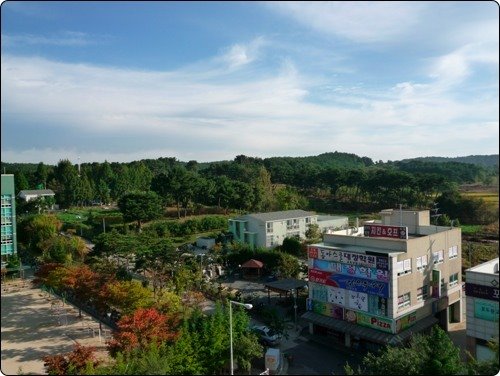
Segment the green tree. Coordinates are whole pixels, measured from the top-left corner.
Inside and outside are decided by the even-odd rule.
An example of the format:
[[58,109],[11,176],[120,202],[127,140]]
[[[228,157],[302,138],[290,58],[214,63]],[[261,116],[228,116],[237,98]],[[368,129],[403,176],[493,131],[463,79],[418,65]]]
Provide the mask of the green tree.
[[362,365],[355,372],[348,364],[344,367],[347,374],[391,375],[452,375],[459,374],[465,371],[464,365],[460,358],[460,349],[454,345],[449,336],[439,326],[435,325],[431,330],[431,335],[425,335],[415,334],[407,347],[399,347],[387,346],[376,354],[370,353],[363,358]]
[[289,254],[280,252],[279,254],[280,256],[277,267],[277,270],[281,278],[297,278],[301,270],[301,266],[297,258]]
[[38,184],[42,184],[43,188],[45,188],[47,183],[48,178],[50,171],[49,172],[49,167],[43,164],[45,163],[41,162],[37,165],[37,169],[35,173],[35,182],[38,186]]
[[288,210],[299,209],[303,208],[307,206],[307,199],[301,196],[297,191],[297,190],[292,187],[287,187],[278,189],[274,192],[274,196],[276,203],[276,210]]
[[123,215],[124,221],[137,221],[139,231],[141,231],[142,222],[159,218],[163,213],[163,209],[161,200],[156,193],[151,191],[147,192],[140,192],[125,194],[118,202],[118,206]]
[[307,229],[305,233],[306,238],[309,243],[313,243],[319,241],[321,238],[321,232],[319,228],[319,225],[315,223],[310,223],[312,224],[309,224]]
[[302,255],[302,246],[300,240],[295,237],[286,237],[283,241],[283,242],[281,246],[281,250],[286,253],[297,257]]
[[80,183],[78,173],[76,168],[69,160],[65,159],[66,160],[60,160],[54,171],[55,178],[57,183],[56,194],[56,201],[63,207],[69,207],[76,204],[78,200],[79,185]]
[[141,282],[135,281],[116,281],[106,285],[106,293],[108,305],[122,312],[122,314],[127,315],[131,314],[138,309],[151,307],[154,303],[151,292],[148,288],[142,286]]

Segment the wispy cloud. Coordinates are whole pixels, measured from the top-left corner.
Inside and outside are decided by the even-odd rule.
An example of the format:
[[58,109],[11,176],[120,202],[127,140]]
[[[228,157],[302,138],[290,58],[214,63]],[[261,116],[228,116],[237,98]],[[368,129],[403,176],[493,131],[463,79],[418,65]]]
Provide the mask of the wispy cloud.
[[[285,59],[275,71],[255,72],[249,58],[240,60],[239,70],[232,75],[225,70],[232,60],[214,58],[209,63],[209,71],[202,64],[175,71],[143,71],[83,64],[63,63],[41,58],[4,55],[2,59],[2,133],[8,133],[11,142],[2,145],[2,160],[21,161],[20,157],[35,158],[37,151],[54,155],[65,152],[73,155],[84,154],[99,160],[129,160],[159,156],[175,156],[182,160],[194,159],[205,161],[233,158],[237,154],[265,156],[276,155],[313,155],[332,150],[351,152],[379,159],[396,159],[425,155],[426,150],[441,150],[440,155],[449,156],[471,153],[481,144],[484,151],[493,153],[498,144],[491,135],[498,135],[498,96],[461,101],[442,89],[438,76],[425,83],[417,82],[395,83],[385,89],[367,90],[361,87],[344,90],[332,82],[312,81],[305,77],[291,59]],[[43,124],[44,132],[51,134],[50,143],[27,147],[21,152],[9,148],[9,144],[20,143],[24,131],[23,124]],[[322,85],[331,85],[336,101],[311,102],[309,95]],[[488,131],[477,132],[463,145],[464,134],[481,125]],[[79,141],[84,138],[96,138],[92,146],[82,146]],[[466,51],[470,61],[486,60]],[[230,56],[235,46],[226,49]],[[17,129],[11,123],[15,117]],[[457,77],[463,72],[457,69]]]
[[259,55],[260,49],[267,43],[263,37],[259,37],[246,44],[234,44],[225,52],[221,58],[224,61],[229,65],[229,68],[236,68],[250,63],[257,59]]
[[410,32],[419,19],[419,14],[422,7],[419,3],[395,2],[305,2],[266,2],[265,4],[274,10],[282,14],[293,18],[305,26],[331,36],[336,36],[363,43],[387,41],[393,41],[400,38]]
[[20,45],[43,45],[66,46],[82,46],[97,43],[96,39],[92,38],[86,33],[75,31],[63,31],[63,32],[56,34],[46,36],[42,35],[26,34],[2,34],[2,43],[3,47],[14,47]]

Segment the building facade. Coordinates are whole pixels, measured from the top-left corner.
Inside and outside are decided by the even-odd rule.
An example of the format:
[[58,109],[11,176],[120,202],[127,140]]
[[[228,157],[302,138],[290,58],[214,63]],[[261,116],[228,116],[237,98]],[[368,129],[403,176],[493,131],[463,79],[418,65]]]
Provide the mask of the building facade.
[[467,324],[466,331],[466,336],[467,350],[478,360],[490,360],[495,354],[489,349],[487,342],[496,337],[498,340],[499,334],[499,258],[497,258],[466,270],[466,282],[465,286],[466,298],[466,320]]
[[331,341],[337,341],[348,347],[363,347],[372,351],[386,344],[402,344],[410,338],[412,333],[428,330],[433,324],[438,323],[447,330],[448,323],[461,321],[462,304],[461,271],[461,229],[451,227],[431,226],[429,210],[389,210],[381,211],[382,221],[367,223],[361,227],[324,235],[322,243],[308,246],[308,257],[309,297],[307,301],[307,311],[303,316],[309,323],[309,332],[331,337]]
[[1,177],[1,258],[3,262],[10,256],[17,255],[16,217],[14,182],[14,174],[2,174]]
[[263,213],[250,214],[229,220],[229,230],[233,235],[233,239],[240,242],[248,244],[253,247],[258,247],[271,248],[282,244],[285,238],[295,236],[303,239],[310,224],[318,224],[320,231],[324,232],[328,229],[339,228],[345,228],[348,224],[348,218],[335,216],[319,216],[315,213],[302,210],[291,210],[287,211],[282,211]]

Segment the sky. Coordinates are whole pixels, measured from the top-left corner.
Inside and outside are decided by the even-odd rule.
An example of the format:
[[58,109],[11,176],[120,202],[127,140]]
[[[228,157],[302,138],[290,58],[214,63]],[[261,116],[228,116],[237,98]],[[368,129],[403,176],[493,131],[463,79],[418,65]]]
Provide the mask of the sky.
[[499,153],[499,6],[495,1],[373,2],[168,2],[5,1],[1,7],[1,162],[57,164],[61,160],[88,162],[125,162],[166,157],[203,162],[230,160],[239,155],[265,158],[275,156],[308,156],[337,151],[384,161],[429,156],[450,157]]

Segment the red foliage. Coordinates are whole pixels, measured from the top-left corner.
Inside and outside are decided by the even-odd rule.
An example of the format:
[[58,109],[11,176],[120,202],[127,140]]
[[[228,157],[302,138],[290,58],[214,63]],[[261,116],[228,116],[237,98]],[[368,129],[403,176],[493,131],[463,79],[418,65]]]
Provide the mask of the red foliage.
[[94,352],[95,348],[91,347],[81,346],[80,344],[76,344],[72,352],[65,354],[61,354],[46,356],[42,358],[47,373],[51,375],[67,375],[71,369],[74,373],[85,369],[88,362],[91,362],[95,368],[99,363],[95,357]]
[[71,268],[70,271],[64,280],[65,285],[73,290],[77,298],[84,302],[88,300],[92,297],[98,295],[99,287],[97,279],[97,274],[90,269],[86,264],[82,266],[76,267]]
[[161,314],[155,308],[143,309],[142,308],[135,311],[133,315],[124,316],[118,323],[119,330],[113,334],[113,339],[108,342],[108,349],[113,356],[118,352],[129,352],[137,348],[144,348],[154,341],[158,343],[175,340],[179,334],[178,328],[180,320],[179,316],[174,314],[168,315]]
[[47,263],[45,264],[40,265],[39,269],[34,273],[35,279],[34,277],[33,283],[36,285],[44,284],[49,274],[56,269],[64,265],[57,263]]

